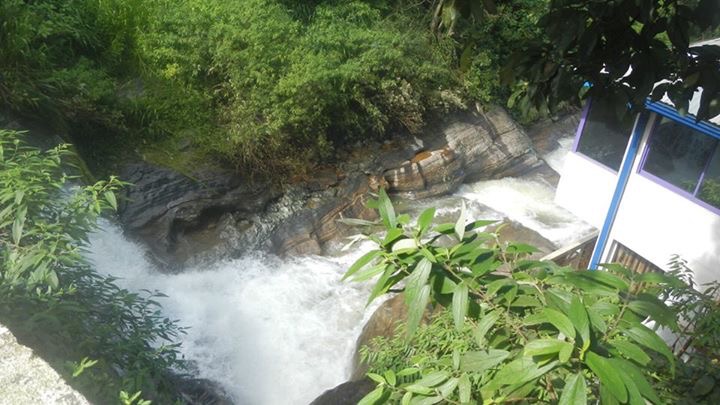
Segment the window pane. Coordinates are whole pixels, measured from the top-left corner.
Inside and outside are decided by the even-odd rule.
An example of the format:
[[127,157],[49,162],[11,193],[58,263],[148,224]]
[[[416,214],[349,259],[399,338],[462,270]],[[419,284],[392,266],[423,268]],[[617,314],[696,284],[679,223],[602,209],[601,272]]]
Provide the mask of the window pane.
[[651,136],[648,154],[643,169],[648,172],[690,193],[694,193],[702,172],[706,165],[712,151],[717,145],[717,140],[664,117]]
[[588,115],[577,147],[577,151],[590,158],[614,170],[619,170],[629,138],[631,134],[634,117],[626,114],[622,120],[618,118],[614,107],[606,102],[592,101]]
[[699,191],[698,198],[720,209],[720,144],[715,149],[712,160],[705,174]]

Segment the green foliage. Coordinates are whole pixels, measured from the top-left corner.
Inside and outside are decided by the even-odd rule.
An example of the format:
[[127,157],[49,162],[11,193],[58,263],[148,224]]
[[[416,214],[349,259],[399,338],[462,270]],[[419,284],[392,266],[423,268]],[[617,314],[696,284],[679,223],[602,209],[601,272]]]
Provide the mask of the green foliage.
[[[607,265],[604,271],[578,271],[553,264],[525,259],[535,248],[521,244],[501,244],[495,235],[481,231],[488,221],[468,222],[463,212],[457,222],[431,227],[432,209],[422,214],[416,225],[396,214],[386,194],[382,191],[374,206],[378,207],[386,232],[385,237],[369,236],[379,247],[360,260],[345,274],[348,279],[361,280],[381,273],[370,299],[399,286],[408,306],[408,319],[401,332],[405,336],[378,342],[362,352],[371,367],[369,377],[378,383],[377,388],[364,399],[368,403],[400,402],[405,403],[480,403],[529,402],[579,404],[596,401],[603,403],[663,403],[656,388],[658,378],[673,381],[676,359],[667,344],[646,324],[648,320],[678,332],[676,314],[663,300],[688,287],[675,275],[638,274],[616,265]],[[434,314],[428,325],[420,325],[423,314],[430,311]]]
[[314,162],[327,157],[337,148],[359,140],[382,137],[392,130],[418,131],[423,126],[428,113],[452,106],[441,90],[452,88],[455,80],[448,68],[447,56],[431,45],[429,36],[411,20],[400,15],[384,16],[381,7],[362,1],[341,2],[323,1],[292,7],[281,1],[256,1],[232,2],[187,0],[180,2],[153,1],[154,18],[148,33],[142,37],[142,46],[150,67],[159,77],[196,89],[211,98],[218,111],[216,118],[219,129],[206,146],[242,164],[267,167],[285,162]]
[[88,118],[110,124],[117,118],[114,110],[115,94],[118,85],[115,77],[132,71],[136,58],[134,38],[141,14],[137,13],[139,1],[114,0],[106,1],[93,0],[47,1],[26,2],[21,0],[7,0],[0,3],[0,69],[3,75],[0,84],[0,99],[5,107],[25,113],[35,111],[58,120],[63,118],[69,121]]
[[[697,115],[699,119],[706,119],[720,114],[720,46],[690,46],[690,37],[699,32],[716,32],[720,22],[717,0],[626,0],[610,2],[591,2],[579,0],[559,1],[551,1],[549,11],[538,23],[546,35],[526,44],[509,63],[504,73],[505,82],[519,85],[517,97],[522,108],[552,109],[563,101],[577,102],[582,95],[609,99],[616,105],[623,106],[629,103],[633,110],[642,109],[649,94],[655,102],[667,94],[679,111],[687,112],[690,99],[698,88],[704,89]],[[592,86],[586,93],[582,85],[588,81]],[[667,80],[656,87],[660,80]]]
[[[71,155],[67,147],[63,145],[44,151],[24,146],[18,133],[0,130],[0,321],[10,327],[18,338],[58,365],[70,361],[71,366],[63,371],[78,378],[76,382],[90,398],[101,403],[115,400],[122,387],[132,392],[141,390],[158,399],[173,392],[170,370],[183,367],[175,341],[183,331],[174,322],[162,316],[159,305],[154,299],[162,295],[156,292],[141,295],[119,288],[112,278],[99,275],[84,258],[83,250],[100,214],[117,208],[116,191],[124,184],[115,178],[82,187],[73,184],[74,176],[68,174]],[[79,364],[72,364],[72,359],[82,359]]]

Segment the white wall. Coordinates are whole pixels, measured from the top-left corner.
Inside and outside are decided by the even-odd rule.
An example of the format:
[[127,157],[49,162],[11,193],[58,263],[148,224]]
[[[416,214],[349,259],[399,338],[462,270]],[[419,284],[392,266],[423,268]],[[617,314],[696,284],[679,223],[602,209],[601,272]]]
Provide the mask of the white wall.
[[[639,153],[636,159],[602,259],[607,260],[612,241],[616,240],[661,268],[665,268],[672,254],[679,254],[696,274],[696,282],[701,283],[720,279],[720,215],[669,189],[643,176],[638,173],[641,157]],[[645,150],[649,131],[646,131],[640,146],[641,152]]]
[[617,174],[607,169],[577,153],[570,152],[565,159],[564,165],[556,192],[555,199],[556,203],[567,209],[580,218],[597,228],[601,229],[607,213],[617,180]]

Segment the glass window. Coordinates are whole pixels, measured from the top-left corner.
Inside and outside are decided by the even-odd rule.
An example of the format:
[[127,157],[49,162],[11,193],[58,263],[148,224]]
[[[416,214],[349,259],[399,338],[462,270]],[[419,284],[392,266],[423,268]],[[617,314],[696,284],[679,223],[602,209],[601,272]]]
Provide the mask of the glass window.
[[719,141],[713,153],[713,156],[703,176],[698,194],[699,199],[717,208],[720,208],[720,143]]
[[655,130],[651,138],[648,151],[643,170],[691,194],[695,194],[702,174],[706,167],[713,151],[717,146],[717,140],[688,127],[671,120],[663,118]]
[[593,100],[579,139],[576,151],[616,171],[619,170],[629,138],[631,134],[634,117],[626,113],[623,118],[618,117],[615,106],[605,101],[597,101]]

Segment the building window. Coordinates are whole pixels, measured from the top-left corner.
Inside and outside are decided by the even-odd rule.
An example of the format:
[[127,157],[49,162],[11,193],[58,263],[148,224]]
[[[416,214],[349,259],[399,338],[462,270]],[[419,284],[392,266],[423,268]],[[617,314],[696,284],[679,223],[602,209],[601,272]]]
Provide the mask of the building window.
[[585,118],[581,124],[580,132],[575,151],[615,171],[619,170],[632,130],[633,121],[635,117],[626,113],[622,118],[618,117],[615,106],[605,101],[598,101],[592,100],[588,106]]
[[719,140],[685,125],[663,117],[654,130],[649,142],[641,171],[660,182],[688,196],[714,208],[720,208],[720,144]]

